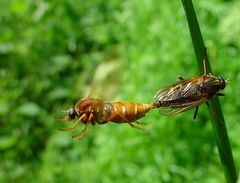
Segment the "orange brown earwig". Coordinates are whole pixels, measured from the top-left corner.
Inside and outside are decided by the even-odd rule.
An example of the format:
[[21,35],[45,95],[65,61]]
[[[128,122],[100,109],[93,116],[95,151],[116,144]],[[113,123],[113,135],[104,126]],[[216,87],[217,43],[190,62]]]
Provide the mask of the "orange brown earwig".
[[154,102],[159,109],[162,115],[173,115],[196,107],[194,115],[194,119],[196,118],[198,111],[198,106],[205,103],[209,106],[207,101],[215,96],[223,96],[224,94],[218,92],[226,87],[226,81],[220,76],[217,77],[210,74],[212,73],[206,74],[206,48],[203,59],[204,74],[200,76],[196,76],[186,79],[179,77],[180,81],[173,84],[167,86],[159,90],[154,97]]
[[87,98],[83,98],[77,102],[75,106],[70,108],[64,112],[67,116],[63,119],[59,120],[66,121],[74,120],[77,116],[78,118],[72,127],[65,129],[59,128],[63,131],[67,131],[75,129],[77,125],[82,121],[85,125],[82,131],[76,135],[72,136],[72,138],[77,138],[81,139],[85,133],[90,122],[92,125],[99,124],[104,124],[109,122],[120,123],[126,123],[133,127],[141,129],[141,128],[133,124],[133,122],[140,124],[137,120],[140,118],[144,117],[146,113],[152,109],[156,108],[156,104],[146,104],[130,102],[118,102],[104,103],[101,99]]

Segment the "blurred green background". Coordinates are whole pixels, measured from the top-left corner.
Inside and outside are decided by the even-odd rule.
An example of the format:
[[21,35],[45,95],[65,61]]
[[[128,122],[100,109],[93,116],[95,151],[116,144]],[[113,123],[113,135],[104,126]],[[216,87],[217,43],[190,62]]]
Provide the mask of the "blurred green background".
[[[198,118],[193,122],[193,110],[174,116],[161,116],[156,109],[152,111],[139,121],[151,123],[145,127],[150,132],[144,133],[125,124],[120,125],[111,123],[101,126],[90,126],[83,139],[79,141],[70,137],[82,129],[82,124],[74,131],[64,132],[58,131],[58,127],[70,127],[73,123],[64,124],[53,119],[52,115],[62,115],[60,111],[70,107],[79,99],[88,96],[101,98],[108,102],[113,101],[132,101],[144,103],[151,103],[155,92],[162,87],[176,81],[179,74],[186,77],[199,74],[185,15],[180,1],[154,0],[111,1],[99,0],[62,0],[56,1],[32,0],[0,0],[0,182],[120,182],[139,182],[225,182],[224,175],[213,134],[209,117],[205,105],[200,108]],[[213,0],[209,1],[193,1],[205,43],[208,49],[209,60],[215,75],[219,75],[231,80],[225,90],[226,96],[220,98],[236,165],[239,171],[240,159],[239,121],[240,115],[240,61],[240,18],[239,14],[240,0]]]

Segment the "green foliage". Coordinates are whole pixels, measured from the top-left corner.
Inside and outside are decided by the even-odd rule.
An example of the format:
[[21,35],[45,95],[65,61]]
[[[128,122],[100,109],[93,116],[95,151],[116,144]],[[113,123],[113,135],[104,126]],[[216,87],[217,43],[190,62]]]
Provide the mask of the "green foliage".
[[[192,120],[193,110],[179,115],[165,117],[160,115],[157,111],[152,111],[140,121],[152,123],[144,128],[150,129],[147,134],[132,128],[125,124],[119,125],[110,123],[103,126],[90,127],[82,141],[73,140],[69,137],[81,130],[82,124],[76,130],[64,133],[56,130],[60,127],[73,125],[69,123],[65,125],[52,119],[51,115],[59,115],[60,111],[72,105],[80,98],[87,97],[89,88],[93,88],[90,94],[96,97],[102,97],[108,101],[132,101],[149,103],[158,89],[175,81],[178,74],[188,77],[197,74],[197,68],[184,12],[180,1],[131,1],[75,0],[50,2],[41,0],[31,1],[11,0],[13,1],[0,1],[0,111],[0,182],[110,182],[223,182],[224,178],[209,120],[205,107],[200,107],[199,115],[195,122]],[[238,121],[239,117],[240,101],[238,93],[240,89],[239,80],[239,50],[240,44],[235,37],[239,32],[238,20],[232,10],[240,3],[236,1],[225,2],[219,0],[195,2],[196,12],[198,16],[214,73],[230,79],[230,84],[225,88],[226,97],[221,98],[224,114],[237,167],[239,167],[240,160],[238,156],[240,149],[239,133],[240,127]],[[234,29],[229,25],[234,25]]]

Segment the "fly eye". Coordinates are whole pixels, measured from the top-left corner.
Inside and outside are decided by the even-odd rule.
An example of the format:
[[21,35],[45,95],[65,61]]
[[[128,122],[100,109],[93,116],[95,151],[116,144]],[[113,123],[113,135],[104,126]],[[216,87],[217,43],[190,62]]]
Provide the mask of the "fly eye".
[[226,83],[224,79],[220,76],[218,76],[218,77],[220,84],[221,89],[224,89],[226,85]]
[[68,114],[70,119],[74,119],[75,117],[75,111],[73,107],[69,109]]

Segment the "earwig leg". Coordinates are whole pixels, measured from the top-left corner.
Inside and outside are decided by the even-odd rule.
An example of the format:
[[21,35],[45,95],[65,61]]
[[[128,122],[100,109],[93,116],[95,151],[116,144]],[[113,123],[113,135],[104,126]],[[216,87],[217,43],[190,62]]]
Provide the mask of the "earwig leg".
[[83,114],[74,124],[72,127],[64,129],[63,128],[59,128],[59,130],[63,131],[67,131],[75,129],[76,127],[86,115],[87,114]]
[[74,138],[75,138],[79,136],[78,140],[82,140],[81,139],[85,133],[90,122],[93,116],[93,114],[91,113],[88,120],[86,124],[81,132],[71,137]]
[[180,75],[177,76],[177,77],[180,81],[183,80],[185,80],[183,79],[185,78]]
[[81,140],[81,139],[85,133],[88,127],[88,124],[91,122],[88,121],[85,125],[82,131],[78,134],[72,136],[72,138],[80,137],[77,139]]
[[107,121],[112,121],[110,120],[118,116],[125,122],[131,126],[144,131],[146,130],[133,124],[129,121],[126,117],[119,113],[115,114],[114,114],[107,119]]
[[207,73],[206,66],[206,59],[207,51],[206,47],[204,47],[203,54],[203,63],[204,75],[208,74]]
[[208,107],[210,107],[209,103],[208,102],[207,100],[206,102],[205,102]]
[[198,107],[199,107],[198,105],[195,109],[194,115],[193,119],[195,120],[197,116],[198,111]]
[[218,93],[215,95],[220,96],[224,96],[226,95],[222,93]]
[[143,122],[135,121],[136,124],[143,125],[147,125],[151,123],[145,122]]

